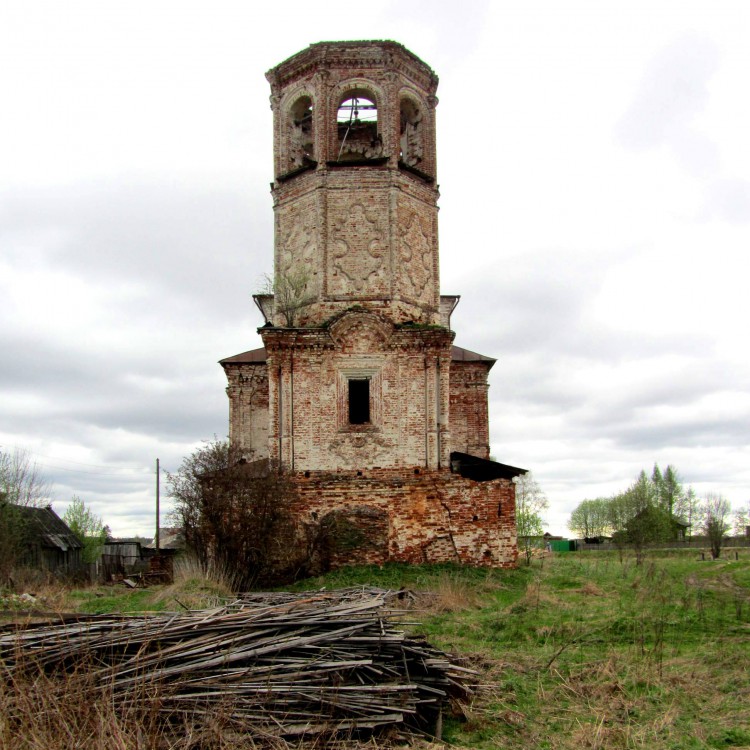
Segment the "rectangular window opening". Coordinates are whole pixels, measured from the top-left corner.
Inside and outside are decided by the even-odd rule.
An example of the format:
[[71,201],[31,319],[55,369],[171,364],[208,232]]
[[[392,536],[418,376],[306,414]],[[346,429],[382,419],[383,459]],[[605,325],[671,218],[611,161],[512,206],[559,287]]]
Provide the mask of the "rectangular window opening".
[[349,424],[366,424],[370,423],[370,382],[369,378],[363,378],[355,379],[353,378],[348,380],[348,390]]

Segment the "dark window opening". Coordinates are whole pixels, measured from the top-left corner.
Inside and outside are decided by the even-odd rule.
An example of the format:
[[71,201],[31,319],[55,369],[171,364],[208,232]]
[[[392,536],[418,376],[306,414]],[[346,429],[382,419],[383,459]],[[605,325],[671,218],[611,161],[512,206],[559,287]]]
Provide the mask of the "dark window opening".
[[370,421],[370,379],[349,379],[348,384],[349,389],[348,393],[349,419],[349,424],[368,424]]
[[383,156],[383,147],[378,131],[378,116],[377,105],[372,95],[365,91],[355,90],[345,95],[339,105],[337,113],[338,147],[337,162],[376,159]]
[[314,157],[314,141],[312,101],[309,97],[303,96],[292,107],[290,113],[290,158],[291,166],[295,168],[302,168],[313,163]]

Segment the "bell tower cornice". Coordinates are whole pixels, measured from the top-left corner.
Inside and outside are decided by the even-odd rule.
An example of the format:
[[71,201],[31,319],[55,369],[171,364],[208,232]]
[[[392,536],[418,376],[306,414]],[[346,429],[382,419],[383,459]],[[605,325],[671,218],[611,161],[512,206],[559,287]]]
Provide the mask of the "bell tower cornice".
[[306,49],[294,55],[267,72],[266,77],[274,92],[282,89],[317,72],[335,70],[350,70],[365,66],[372,70],[380,69],[390,72],[397,72],[432,96],[437,89],[439,79],[429,66],[402,45],[392,41],[373,41],[323,42],[312,44]]

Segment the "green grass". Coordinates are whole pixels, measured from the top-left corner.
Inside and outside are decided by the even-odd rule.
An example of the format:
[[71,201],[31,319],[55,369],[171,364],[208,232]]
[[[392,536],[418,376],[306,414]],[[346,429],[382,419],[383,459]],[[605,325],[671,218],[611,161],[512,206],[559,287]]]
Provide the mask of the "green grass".
[[76,611],[91,614],[108,614],[114,612],[130,613],[148,611],[161,611],[167,608],[164,601],[155,601],[156,589],[131,589],[108,587],[93,587],[85,589],[71,591],[68,595],[68,600]]
[[[444,739],[454,747],[488,750],[523,747],[559,750],[648,748],[654,750],[689,750],[750,747],[750,553],[742,549],[740,559],[699,560],[694,552],[652,555],[639,567],[630,556],[621,561],[617,553],[560,553],[508,572],[446,565],[351,567],[295,584],[296,591],[362,586],[434,592],[415,601],[420,610],[407,618],[435,645],[463,657],[480,672],[483,688],[472,704],[444,722]],[[68,603],[78,611],[97,612],[179,609],[177,601],[205,607],[226,591],[226,583],[198,578],[188,571],[176,586],[136,590],[103,586],[68,593]]]
[[682,749],[750,747],[750,557],[704,562],[693,553],[648,557],[640,567],[629,557],[620,562],[617,553],[558,554],[515,571],[491,571],[445,566],[396,566],[345,569],[298,585],[313,588],[366,584],[394,588],[418,588],[464,592],[465,605],[422,615],[419,629],[437,646],[465,656],[481,670],[486,689],[461,717],[445,721],[444,738],[456,746],[481,750],[524,747],[556,750],[586,748],[657,748]]

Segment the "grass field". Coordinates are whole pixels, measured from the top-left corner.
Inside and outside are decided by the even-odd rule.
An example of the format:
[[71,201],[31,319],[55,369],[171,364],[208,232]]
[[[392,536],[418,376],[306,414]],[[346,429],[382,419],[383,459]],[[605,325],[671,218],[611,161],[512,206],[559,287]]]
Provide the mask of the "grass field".
[[[467,748],[669,748],[680,749],[750,747],[750,559],[699,561],[693,553],[648,558],[642,566],[606,553],[557,554],[510,572],[461,569],[386,568],[375,575],[377,584],[429,588],[440,594],[420,628],[436,646],[467,656],[483,670],[488,690],[465,713],[462,721],[452,720],[445,726],[445,740]],[[348,569],[313,584],[333,586],[373,581],[373,570]]]
[[[450,566],[393,566],[346,569],[297,584],[297,590],[341,587],[362,584],[435,593],[417,598],[416,603],[425,610],[408,616],[435,646],[463,655],[481,673],[484,690],[459,716],[445,721],[444,740],[457,748],[486,748],[639,748],[687,750],[702,748],[750,748],[750,556],[744,549],[739,560],[698,561],[695,553],[653,556],[639,566],[614,554],[596,552],[553,555],[513,571],[492,571]],[[176,601],[196,607],[203,597],[211,603],[222,591],[195,578],[172,587],[133,592],[109,588],[69,592],[65,606],[85,611],[177,609]]]

